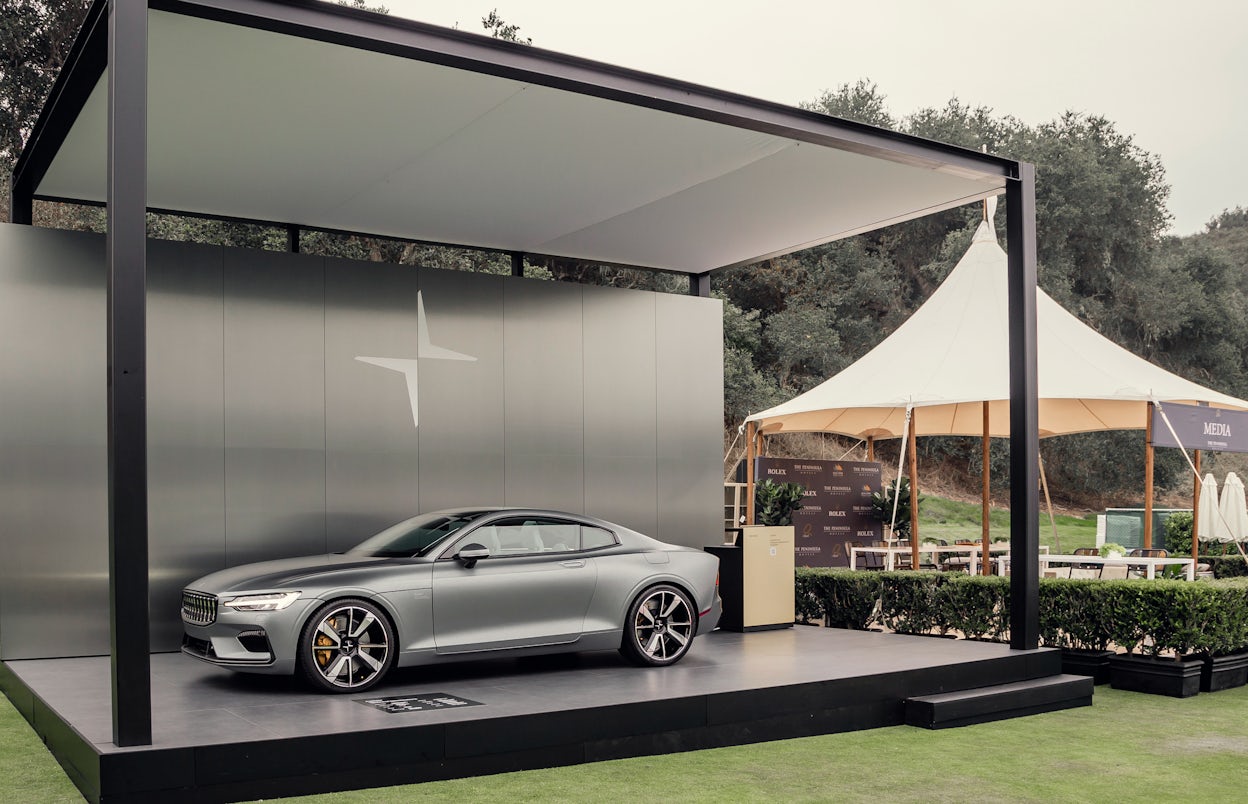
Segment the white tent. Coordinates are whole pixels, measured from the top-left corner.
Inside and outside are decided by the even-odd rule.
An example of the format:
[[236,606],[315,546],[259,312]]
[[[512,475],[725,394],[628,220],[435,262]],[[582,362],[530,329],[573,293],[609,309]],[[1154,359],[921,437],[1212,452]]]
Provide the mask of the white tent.
[[[915,408],[915,435],[984,435],[982,402],[989,402],[989,436],[1009,436],[1007,255],[997,242],[989,220],[981,223],[966,254],[932,296],[898,329],[866,355],[827,381],[787,402],[749,417],[763,434],[810,431],[879,438],[902,437],[907,406]],[[1039,426],[1041,437],[1089,431],[1145,428],[1148,401],[1206,403],[1218,408],[1248,409],[1248,402],[1211,390],[1166,371],[1120,347],[1068,313],[1042,290],[1037,290]]]

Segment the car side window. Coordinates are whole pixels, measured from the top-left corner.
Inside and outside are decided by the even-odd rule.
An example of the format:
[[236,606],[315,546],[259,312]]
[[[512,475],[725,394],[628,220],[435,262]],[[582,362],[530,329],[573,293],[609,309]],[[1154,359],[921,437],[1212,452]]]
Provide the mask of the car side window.
[[452,557],[467,544],[478,543],[489,549],[491,557],[508,557],[573,552],[579,548],[578,525],[564,521],[530,516],[503,519],[475,529],[470,533],[460,538],[443,556]]
[[618,543],[618,541],[614,534],[601,528],[589,526],[581,526],[581,550],[589,550],[612,546]]

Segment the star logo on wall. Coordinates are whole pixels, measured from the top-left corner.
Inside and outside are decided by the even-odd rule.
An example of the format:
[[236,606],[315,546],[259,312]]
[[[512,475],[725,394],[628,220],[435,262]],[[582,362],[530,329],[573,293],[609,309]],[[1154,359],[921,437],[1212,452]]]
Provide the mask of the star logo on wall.
[[434,345],[431,340],[423,302],[423,292],[417,291],[417,311],[418,333],[417,356],[413,358],[396,358],[361,356],[356,356],[355,360],[405,374],[414,427],[419,427],[418,405],[418,367],[420,359],[431,359],[465,361],[475,362],[478,358],[442,347]]

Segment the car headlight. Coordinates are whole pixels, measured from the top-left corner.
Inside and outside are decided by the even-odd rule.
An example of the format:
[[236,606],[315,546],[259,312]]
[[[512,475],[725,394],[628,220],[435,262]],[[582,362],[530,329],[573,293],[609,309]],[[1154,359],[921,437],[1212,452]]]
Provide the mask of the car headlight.
[[278,611],[286,608],[299,598],[301,593],[297,591],[242,595],[222,600],[221,605],[238,611]]

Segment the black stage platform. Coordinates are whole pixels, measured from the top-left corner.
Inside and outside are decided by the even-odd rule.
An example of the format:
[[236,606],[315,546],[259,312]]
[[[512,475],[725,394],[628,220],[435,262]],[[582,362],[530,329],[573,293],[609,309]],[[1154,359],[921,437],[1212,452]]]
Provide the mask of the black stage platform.
[[[221,801],[283,796],[487,774],[903,724],[906,698],[1052,676],[1061,672],[1059,651],[1012,651],[1000,644],[798,626],[793,629],[742,634],[718,632],[699,638],[682,663],[665,669],[634,669],[612,652],[527,660],[504,659],[400,671],[368,695],[328,696],[311,693],[291,679],[232,674],[174,653],[152,656],[154,746],[120,749],[111,743],[109,658],[14,661],[0,665],[0,684],[90,801]],[[455,696],[481,705],[389,713],[359,700],[432,693]]]

